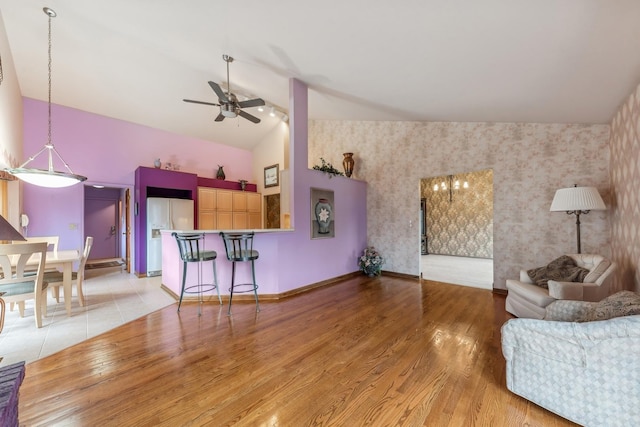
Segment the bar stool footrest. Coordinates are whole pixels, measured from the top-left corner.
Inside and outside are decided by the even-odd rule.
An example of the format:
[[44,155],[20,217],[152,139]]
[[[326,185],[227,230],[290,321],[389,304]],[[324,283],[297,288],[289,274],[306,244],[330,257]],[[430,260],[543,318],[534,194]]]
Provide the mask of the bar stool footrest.
[[195,285],[189,286],[184,288],[184,293],[195,294],[207,292],[209,292],[214,290],[218,287],[214,284],[202,284],[200,285]]
[[[233,293],[245,293],[257,291],[258,287],[258,285],[254,285],[253,283],[248,283],[244,284],[234,284],[233,287]],[[248,288],[244,289],[238,290],[239,286],[240,287]],[[231,289],[228,290],[231,292]]]

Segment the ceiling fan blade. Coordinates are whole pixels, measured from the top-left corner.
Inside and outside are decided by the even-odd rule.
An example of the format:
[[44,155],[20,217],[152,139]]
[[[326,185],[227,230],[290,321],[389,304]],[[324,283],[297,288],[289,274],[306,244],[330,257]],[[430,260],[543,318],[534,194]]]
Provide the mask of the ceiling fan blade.
[[242,110],[239,110],[237,114],[248,120],[254,123],[260,123],[260,119],[252,115],[247,113]]
[[217,83],[211,81],[207,82],[214,91],[218,97],[220,101],[225,103],[229,103],[229,99],[225,93]]
[[265,105],[265,101],[264,100],[260,98],[255,98],[257,99],[252,99],[238,102],[238,106],[241,108],[246,108],[259,106],[263,106]]
[[183,99],[184,102],[200,104],[207,105],[215,106],[219,106],[219,104],[207,102],[199,101],[195,100]]
[[216,122],[220,122],[224,120],[225,116],[221,113],[219,113],[219,114],[215,119]]

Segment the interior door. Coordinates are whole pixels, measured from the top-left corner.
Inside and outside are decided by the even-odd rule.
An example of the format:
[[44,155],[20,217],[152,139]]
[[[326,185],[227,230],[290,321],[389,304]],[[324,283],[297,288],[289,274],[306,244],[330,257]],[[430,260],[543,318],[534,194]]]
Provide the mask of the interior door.
[[93,260],[97,259],[114,258],[120,257],[119,252],[119,240],[120,233],[119,226],[118,213],[119,199],[103,199],[87,198],[85,201],[85,236],[93,236],[93,244],[89,258]]

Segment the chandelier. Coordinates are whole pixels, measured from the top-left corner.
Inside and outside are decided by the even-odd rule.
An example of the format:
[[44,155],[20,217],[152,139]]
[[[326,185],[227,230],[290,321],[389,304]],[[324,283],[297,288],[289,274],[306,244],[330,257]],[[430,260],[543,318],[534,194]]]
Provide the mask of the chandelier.
[[444,179],[439,185],[435,184],[432,191],[444,191],[449,190],[449,201],[452,202],[453,191],[461,189],[468,189],[469,185],[467,181],[465,181],[461,184],[457,178],[454,182],[454,175],[449,175],[445,178],[449,181],[448,187]]
[[[75,174],[61,156],[56,150],[51,140],[52,130],[51,114],[52,56],[51,18],[56,17],[56,11],[44,6],[43,11],[48,17],[48,138],[47,142],[41,150],[33,156],[29,157],[27,161],[17,168],[6,168],[7,172],[26,182],[37,186],[53,188],[67,187],[84,181],[88,178]],[[48,169],[27,168],[26,166],[45,151],[48,156]],[[64,166],[66,172],[55,171],[53,164],[53,155],[54,153]]]

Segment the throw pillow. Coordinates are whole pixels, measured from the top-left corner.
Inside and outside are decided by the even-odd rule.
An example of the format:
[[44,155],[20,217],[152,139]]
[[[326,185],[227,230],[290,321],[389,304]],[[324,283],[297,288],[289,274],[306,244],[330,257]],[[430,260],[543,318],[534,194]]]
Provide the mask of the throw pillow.
[[605,320],[618,317],[640,314],[640,294],[629,291],[620,291],[594,304],[591,308],[587,310],[583,318],[577,321],[590,321]]
[[567,255],[563,255],[549,263],[547,266],[531,269],[526,272],[535,284],[544,288],[548,288],[548,280],[551,280],[567,282],[582,282],[589,272],[590,270],[577,266],[574,259]]

